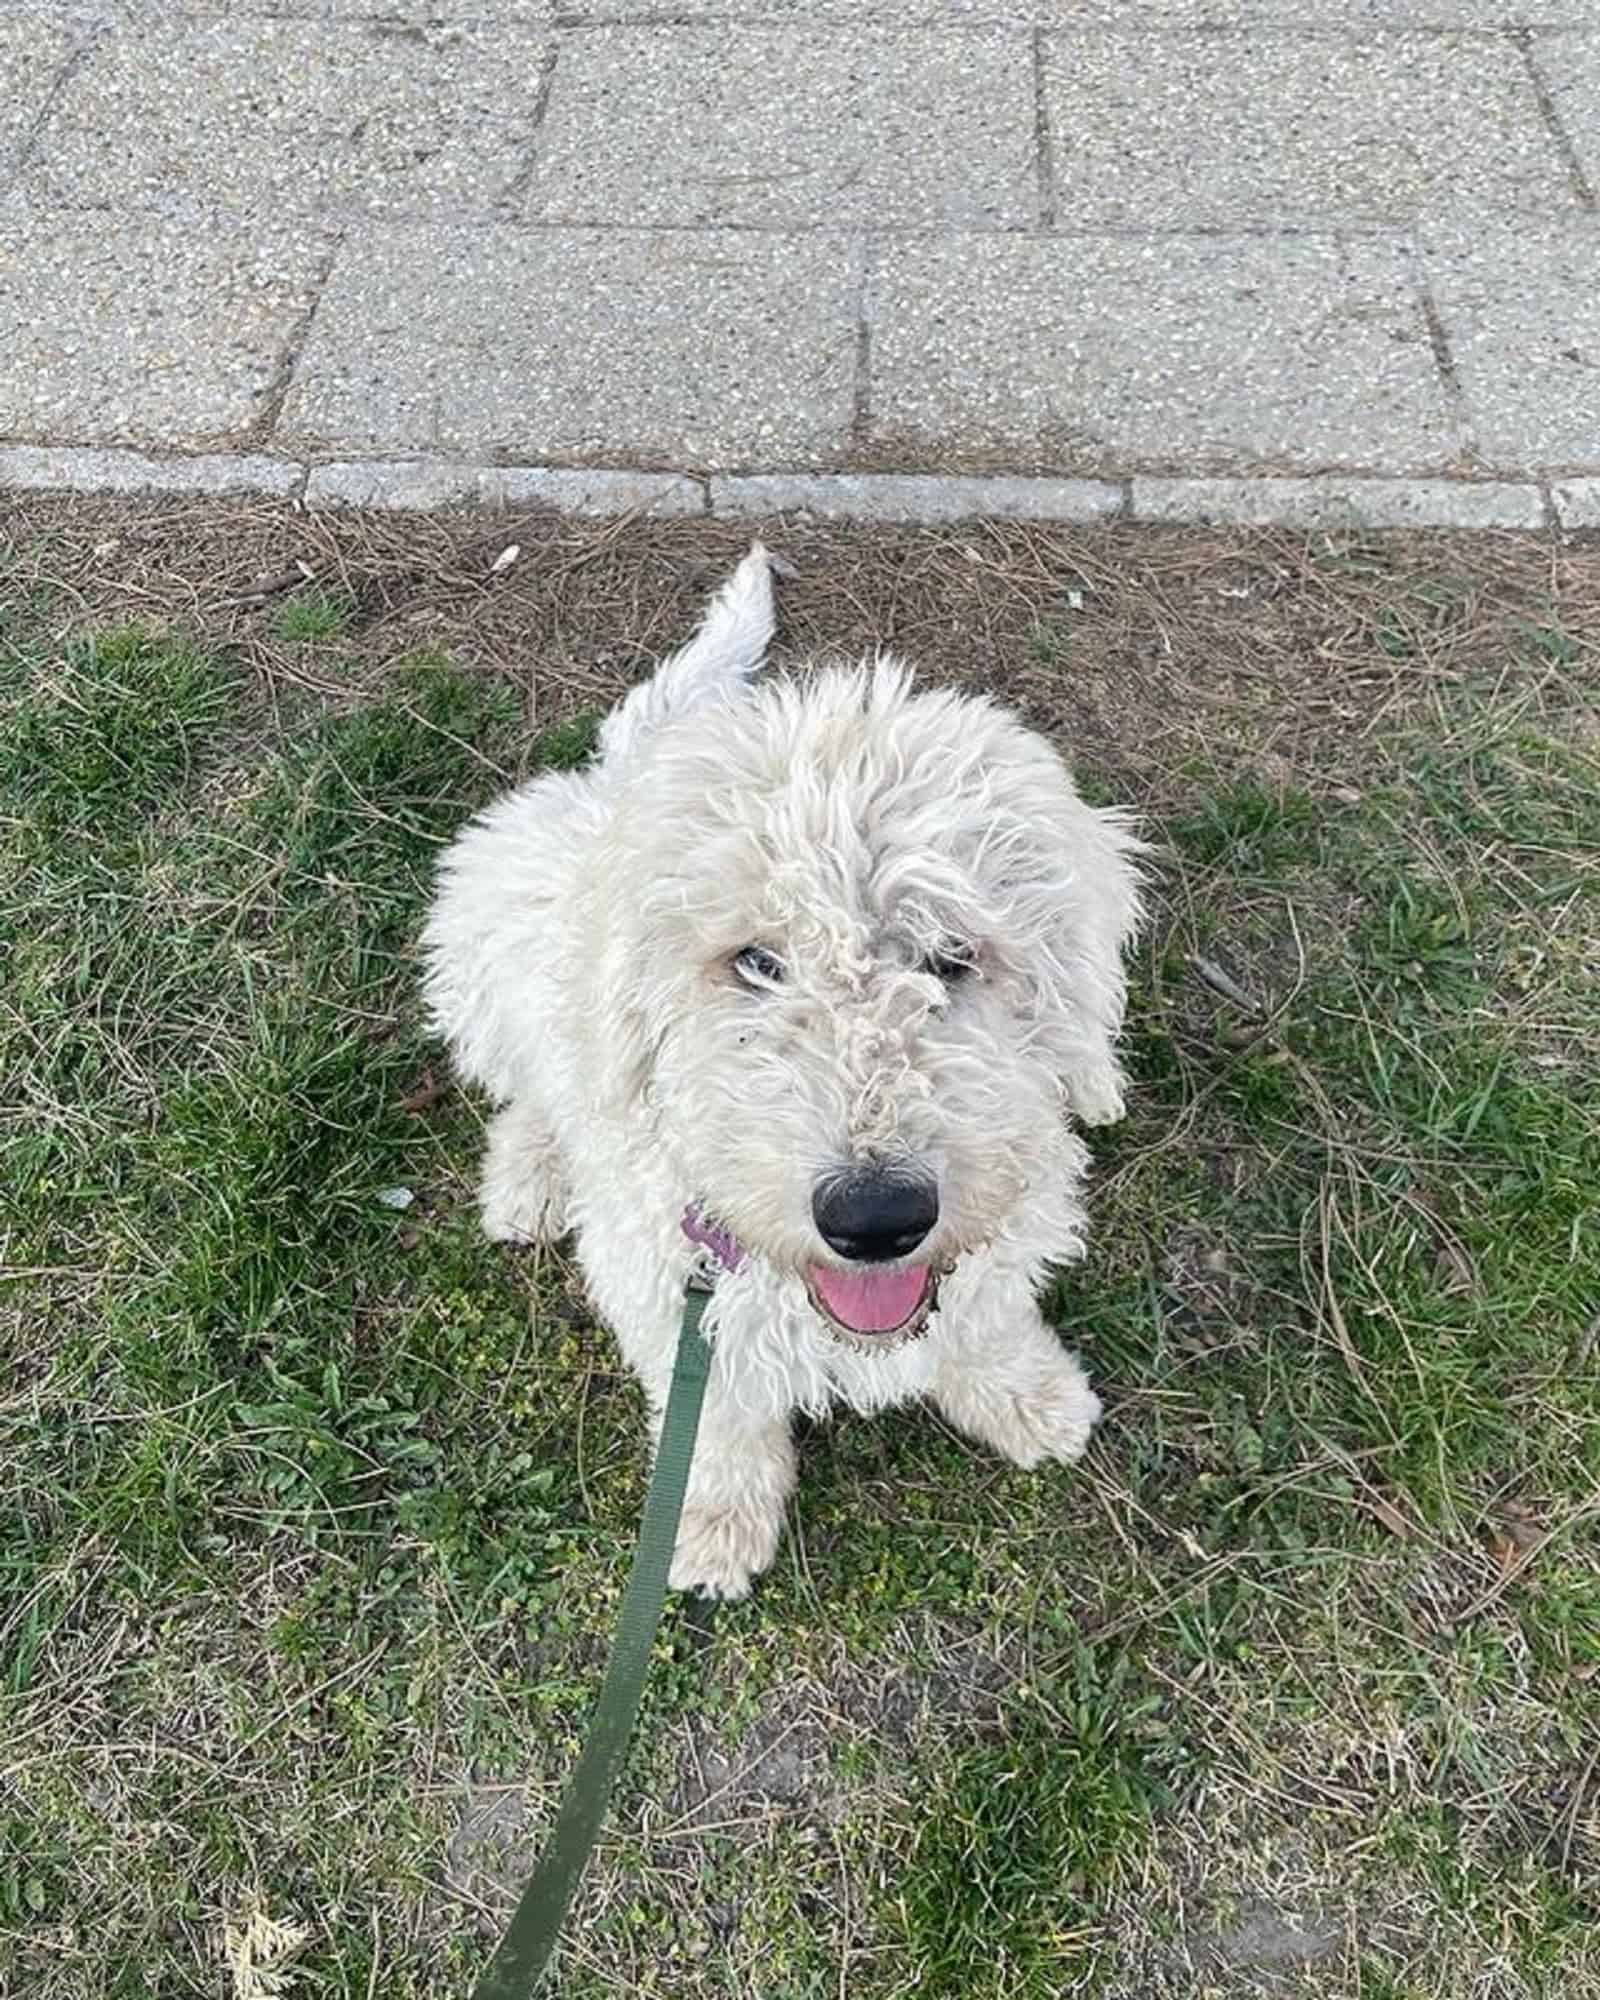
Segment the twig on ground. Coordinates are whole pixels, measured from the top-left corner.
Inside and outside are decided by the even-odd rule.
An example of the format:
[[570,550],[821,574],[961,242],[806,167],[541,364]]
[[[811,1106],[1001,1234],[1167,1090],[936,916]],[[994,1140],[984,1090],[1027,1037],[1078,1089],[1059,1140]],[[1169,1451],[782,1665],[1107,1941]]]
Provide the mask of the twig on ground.
[[238,608],[258,605],[273,596],[316,580],[316,570],[308,563],[300,559],[292,568],[262,580],[250,590],[215,600],[216,608]]
[[1188,953],[1187,962],[1203,982],[1242,1011],[1257,1019],[1265,1018],[1267,1008],[1235,980],[1229,973],[1209,959],[1195,953]]

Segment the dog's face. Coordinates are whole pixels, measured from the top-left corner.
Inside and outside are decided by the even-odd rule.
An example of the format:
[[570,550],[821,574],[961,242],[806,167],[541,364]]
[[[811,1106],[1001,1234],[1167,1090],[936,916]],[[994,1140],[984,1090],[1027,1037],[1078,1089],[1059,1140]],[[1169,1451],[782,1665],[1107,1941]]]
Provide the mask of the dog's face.
[[965,1252],[1002,1236],[1022,1209],[1058,1206],[1069,1238],[1076,1212],[1067,1197],[1083,1155],[1065,1120],[1069,1103],[1115,1116],[1117,1077],[1105,1054],[1122,1007],[1121,945],[1136,912],[1130,838],[1116,817],[1087,809],[1050,746],[989,704],[944,693],[912,694],[901,669],[886,665],[765,687],[664,728],[620,785],[608,849],[631,893],[607,885],[607,988],[626,1041],[622,1066],[695,1201],[763,1259],[803,1275],[820,1312],[863,1339],[913,1331],[934,1302],[939,1274]]

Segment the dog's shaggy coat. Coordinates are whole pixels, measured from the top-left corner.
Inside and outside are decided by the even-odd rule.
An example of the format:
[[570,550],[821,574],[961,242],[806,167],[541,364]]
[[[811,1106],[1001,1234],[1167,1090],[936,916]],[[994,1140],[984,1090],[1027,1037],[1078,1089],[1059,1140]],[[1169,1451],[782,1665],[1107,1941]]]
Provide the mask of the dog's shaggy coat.
[[[770,564],[757,546],[716,598],[697,636],[609,716],[588,770],[536,778],[483,813],[446,851],[426,938],[428,1004],[461,1069],[495,1098],[480,1199],[490,1237],[533,1242],[571,1229],[593,1297],[661,1418],[692,1250],[682,1224],[692,1206],[736,1238],[744,1261],[719,1281],[706,1320],[714,1359],[673,1572],[675,1586],[737,1597],[773,1559],[796,1469],[790,1418],[842,1401],[865,1412],[927,1394],[951,1422],[1022,1466],[1082,1453],[1100,1405],[1034,1302],[1045,1267],[1083,1254],[1085,1148],[1070,1126],[1118,1118],[1123,1086],[1114,1048],[1124,1006],[1123,947],[1137,918],[1134,840],[1122,815],[1085,806],[1054,749],[988,700],[914,688],[893,659],[752,684],[773,632]],[[882,1218],[900,1190],[918,1211]],[[828,1196],[857,1204],[838,1226]]]

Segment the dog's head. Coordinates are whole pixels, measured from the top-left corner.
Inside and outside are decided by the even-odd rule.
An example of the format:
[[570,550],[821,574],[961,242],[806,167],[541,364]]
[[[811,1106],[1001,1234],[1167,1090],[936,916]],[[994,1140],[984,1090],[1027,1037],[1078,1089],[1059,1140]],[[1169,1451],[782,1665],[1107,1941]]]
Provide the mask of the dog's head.
[[759,1256],[805,1277],[814,1302],[836,1325],[863,1337],[907,1330],[927,1314],[940,1274],[965,1252],[1004,1236],[1023,1213],[1060,1216],[1056,1256],[1076,1250],[1072,1190],[1083,1155],[1066,1118],[1116,1116],[1120,1080],[1109,1050],[1123,1006],[1122,946],[1137,914],[1132,837],[1120,816],[1087,808],[1051,746],[987,701],[913,689],[903,669],[887,662],[761,686],[672,722],[618,781],[608,854],[605,992],[622,1043],[611,1071],[653,1113],[658,1142],[677,1163],[685,1194]]

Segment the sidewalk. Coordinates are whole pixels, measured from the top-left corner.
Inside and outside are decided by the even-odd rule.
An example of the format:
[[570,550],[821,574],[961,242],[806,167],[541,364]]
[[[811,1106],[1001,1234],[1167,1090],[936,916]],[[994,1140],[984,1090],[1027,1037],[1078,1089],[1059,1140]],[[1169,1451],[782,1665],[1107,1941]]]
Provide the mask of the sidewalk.
[[552,497],[564,504],[950,513],[975,504],[1051,515],[1408,520],[1600,526],[1600,0],[982,0],[967,6],[858,0],[596,1],[555,12],[533,0],[431,1],[425,16],[352,0],[279,6],[0,3],[0,484],[242,486],[334,498]]

